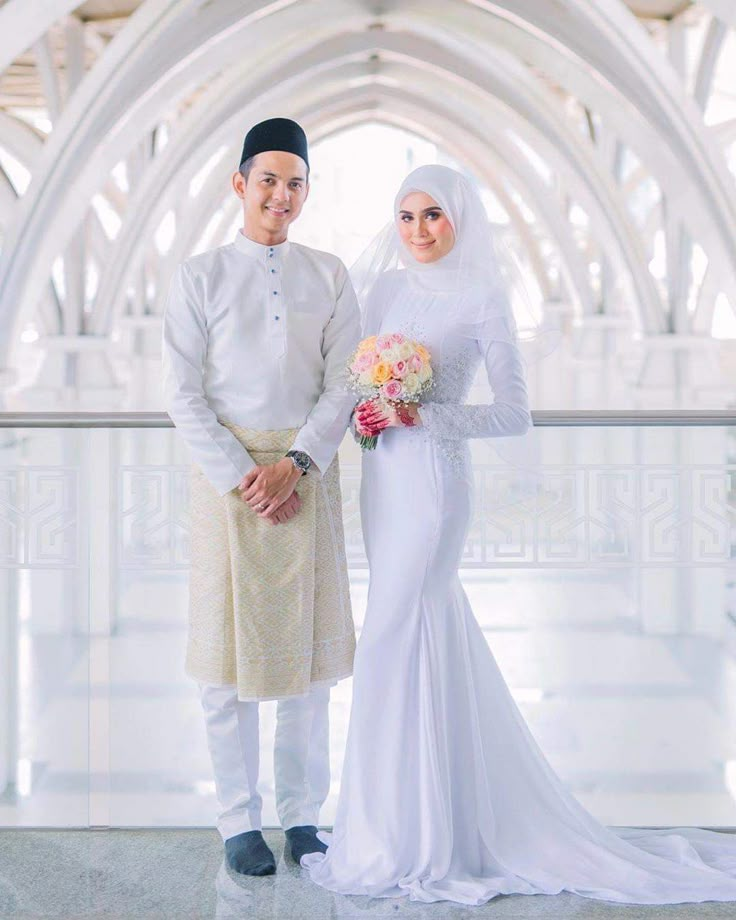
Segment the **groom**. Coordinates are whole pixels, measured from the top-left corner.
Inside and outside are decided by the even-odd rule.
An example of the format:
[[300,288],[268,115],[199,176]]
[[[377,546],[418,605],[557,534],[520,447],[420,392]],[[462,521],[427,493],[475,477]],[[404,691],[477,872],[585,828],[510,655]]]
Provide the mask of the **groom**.
[[327,849],[317,837],[318,814],[329,790],[328,707],[330,686],[351,674],[355,643],[343,536],[337,450],[346,430],[353,402],[345,388],[345,364],[359,341],[359,311],[344,264],[334,256],[287,241],[288,228],[299,215],[310,191],[308,149],[304,130],[290,119],[274,118],[255,125],[246,135],[239,170],[232,175],[232,187],[242,202],[243,226],[231,243],[184,261],[173,280],[164,316],[163,347],[166,408],[192,454],[190,603],[186,671],[199,685],[219,805],[217,825],[231,869],[251,876],[275,873],[275,860],[261,833],[261,795],[259,791],[259,701],[278,699],[274,754],[276,806],[292,857]]

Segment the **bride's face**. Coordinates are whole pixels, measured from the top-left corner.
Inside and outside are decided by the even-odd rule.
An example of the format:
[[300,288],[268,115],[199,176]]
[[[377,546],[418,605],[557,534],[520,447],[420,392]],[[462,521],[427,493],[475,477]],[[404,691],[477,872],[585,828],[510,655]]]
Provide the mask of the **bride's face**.
[[402,199],[397,217],[397,224],[402,243],[416,260],[423,263],[429,263],[439,260],[453,249],[455,241],[455,235],[449,218],[433,198],[424,192],[417,191],[410,193]]

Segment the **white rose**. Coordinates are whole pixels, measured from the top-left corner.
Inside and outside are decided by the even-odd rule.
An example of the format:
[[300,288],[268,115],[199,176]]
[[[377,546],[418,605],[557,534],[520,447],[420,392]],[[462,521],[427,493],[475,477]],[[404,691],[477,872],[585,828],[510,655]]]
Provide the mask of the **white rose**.
[[432,376],[432,372],[430,364],[424,364],[418,373],[418,378],[421,383],[427,382]]
[[372,372],[373,371],[369,370],[361,373],[358,377],[358,382],[360,386],[372,387],[373,383]]
[[400,358],[399,349],[393,346],[390,348],[386,349],[381,352],[381,360],[386,362],[392,365],[402,358]]
[[406,393],[411,396],[416,394],[420,388],[421,384],[420,377],[415,373],[408,373],[402,382]]
[[397,346],[400,357],[400,359],[405,360],[409,359],[414,353],[414,349],[412,345],[408,342],[404,342]]

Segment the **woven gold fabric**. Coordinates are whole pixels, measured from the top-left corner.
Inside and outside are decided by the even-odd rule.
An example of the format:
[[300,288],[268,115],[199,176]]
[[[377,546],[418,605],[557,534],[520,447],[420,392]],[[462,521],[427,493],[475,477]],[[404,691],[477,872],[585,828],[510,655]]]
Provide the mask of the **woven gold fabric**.
[[[186,673],[200,682],[217,685],[236,683],[240,700],[277,699],[307,693],[313,684],[332,682],[351,674],[355,644],[344,543],[338,457],[321,478],[315,472],[301,478],[296,488],[303,506],[289,522],[275,526],[257,516],[235,489],[221,497],[196,464],[191,469],[191,549],[189,631],[186,661]],[[298,430],[254,431],[221,420],[236,436],[259,465],[277,462],[291,446]]]

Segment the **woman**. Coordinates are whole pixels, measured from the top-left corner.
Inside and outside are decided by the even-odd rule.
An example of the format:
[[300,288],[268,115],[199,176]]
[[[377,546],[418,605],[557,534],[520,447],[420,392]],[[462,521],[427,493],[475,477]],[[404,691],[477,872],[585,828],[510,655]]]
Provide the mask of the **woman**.
[[[645,904],[736,900],[736,837],[697,829],[611,831],[597,822],[562,785],[537,746],[508,690],[459,582],[458,569],[471,513],[470,464],[465,438],[522,436],[530,422],[524,375],[511,313],[493,256],[491,235],[478,192],[465,177],[445,167],[422,167],[409,175],[396,197],[396,227],[380,247],[366,304],[364,334],[400,332],[424,344],[431,353],[436,382],[429,401],[385,414],[370,404],[355,410],[359,432],[381,431],[376,449],[364,455],[361,506],[370,577],[367,612],[355,662],[353,701],[341,790],[332,841],[326,854],[311,854],[301,859],[314,882],[339,893],[385,897],[406,895],[417,901],[449,900],[469,905],[482,904],[500,893],[555,894],[564,890],[595,899]],[[483,360],[496,401],[488,406],[463,405],[476,368]]]

